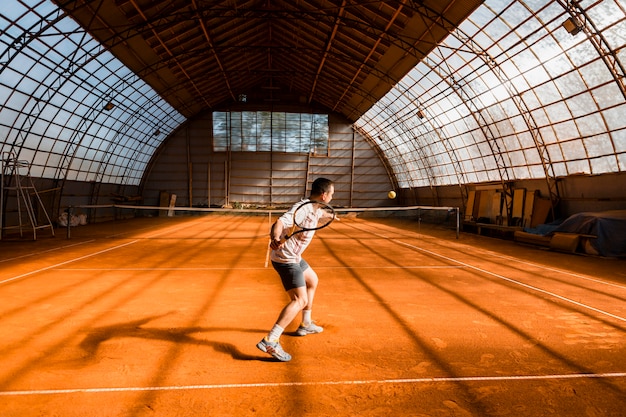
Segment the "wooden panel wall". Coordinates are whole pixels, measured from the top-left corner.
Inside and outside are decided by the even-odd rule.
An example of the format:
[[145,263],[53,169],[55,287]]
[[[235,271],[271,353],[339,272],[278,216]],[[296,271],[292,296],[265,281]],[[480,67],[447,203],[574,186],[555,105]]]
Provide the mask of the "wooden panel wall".
[[311,184],[316,177],[327,177],[336,183],[336,191],[333,204],[339,207],[372,207],[388,205],[392,203],[385,195],[393,187],[382,162],[368,142],[352,130],[351,126],[338,115],[330,115],[330,135],[328,155],[267,152],[213,152],[211,137],[212,126],[210,114],[184,126],[165,142],[153,160],[143,182],[142,193],[145,205],[158,205],[159,193],[164,192],[177,195],[177,205],[197,207],[246,206],[280,206],[287,205],[308,195]]

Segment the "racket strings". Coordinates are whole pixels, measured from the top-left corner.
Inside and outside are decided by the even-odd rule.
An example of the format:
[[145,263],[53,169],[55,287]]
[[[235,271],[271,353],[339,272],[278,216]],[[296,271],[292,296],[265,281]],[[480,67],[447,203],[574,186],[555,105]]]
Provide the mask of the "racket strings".
[[294,222],[297,227],[301,229],[311,229],[317,227],[317,217],[315,213],[311,208],[309,204],[308,207],[303,207],[296,211],[294,218]]
[[294,214],[294,225],[300,229],[309,230],[318,229],[328,224],[334,220],[335,215],[332,207],[322,203],[310,201],[299,207]]
[[323,226],[328,224],[334,220],[335,216],[334,210],[328,206],[324,206],[319,209],[321,212],[321,214],[318,221],[318,226]]

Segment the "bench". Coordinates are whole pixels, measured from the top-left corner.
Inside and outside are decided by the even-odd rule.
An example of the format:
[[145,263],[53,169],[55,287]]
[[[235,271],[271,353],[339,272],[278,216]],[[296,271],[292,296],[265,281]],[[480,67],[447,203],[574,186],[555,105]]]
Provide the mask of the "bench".
[[582,251],[588,253],[587,249],[589,241],[598,237],[594,235],[574,233],[556,232],[551,236],[549,247],[553,250],[568,252],[576,252],[580,247]]
[[516,226],[506,226],[494,224],[487,223],[469,222],[464,222],[463,225],[465,231],[466,227],[470,231],[474,232],[479,235],[482,235],[492,237],[508,238],[510,239],[514,237],[514,233],[522,230],[522,227]]

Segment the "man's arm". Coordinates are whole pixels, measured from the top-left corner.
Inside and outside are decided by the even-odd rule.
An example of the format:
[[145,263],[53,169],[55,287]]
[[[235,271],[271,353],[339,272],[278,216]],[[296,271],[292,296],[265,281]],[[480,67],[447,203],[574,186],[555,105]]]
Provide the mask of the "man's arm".
[[269,246],[274,250],[278,249],[281,245],[281,237],[284,229],[284,225],[280,219],[277,219],[271,228],[270,233],[270,237],[271,241]]

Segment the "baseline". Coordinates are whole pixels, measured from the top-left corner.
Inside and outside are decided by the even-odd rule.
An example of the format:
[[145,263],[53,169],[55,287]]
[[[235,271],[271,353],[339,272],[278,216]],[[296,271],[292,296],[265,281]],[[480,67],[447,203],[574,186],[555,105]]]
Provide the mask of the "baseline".
[[0,396],[56,395],[62,394],[87,393],[131,392],[144,391],[167,391],[190,390],[207,390],[241,388],[254,388],[308,386],[351,385],[396,384],[444,383],[457,382],[511,381],[540,380],[590,379],[605,379],[626,378],[626,372],[617,372],[613,373],[602,373],[598,374],[592,373],[537,375],[486,376],[413,378],[381,380],[326,381],[310,382],[290,382],[230,384],[196,385],[140,387],[114,387],[37,390],[9,391],[0,391]]

